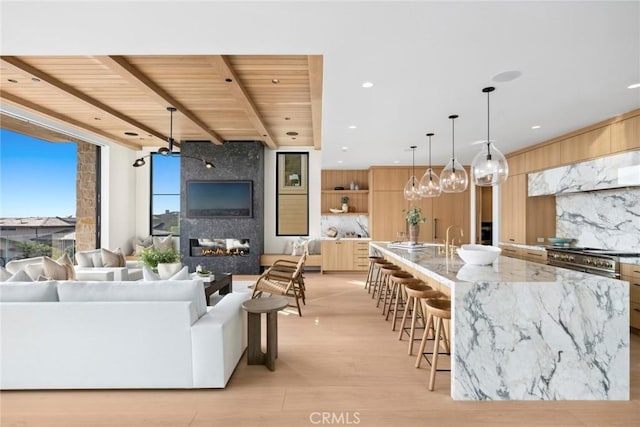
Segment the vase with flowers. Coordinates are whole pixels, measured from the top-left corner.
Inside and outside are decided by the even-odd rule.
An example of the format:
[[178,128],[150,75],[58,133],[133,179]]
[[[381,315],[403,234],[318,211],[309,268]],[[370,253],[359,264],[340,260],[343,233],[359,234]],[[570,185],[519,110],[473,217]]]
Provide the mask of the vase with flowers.
[[414,245],[418,243],[419,233],[419,224],[426,222],[427,218],[422,215],[421,207],[412,206],[408,209],[403,210],[408,225],[409,233],[409,242]]

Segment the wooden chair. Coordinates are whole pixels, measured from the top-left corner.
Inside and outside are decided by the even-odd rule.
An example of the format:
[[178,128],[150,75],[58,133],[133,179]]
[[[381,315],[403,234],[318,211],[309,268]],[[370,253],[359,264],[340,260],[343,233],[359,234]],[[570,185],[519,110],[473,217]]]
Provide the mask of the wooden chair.
[[285,276],[285,278],[292,274],[299,268],[300,274],[296,277],[296,281],[295,285],[297,286],[304,305],[306,305],[306,289],[304,281],[304,267],[307,259],[308,253],[305,251],[296,262],[284,259],[276,260],[273,264],[267,271],[274,275]]
[[304,261],[297,263],[293,270],[288,268],[278,269],[271,268],[263,273],[256,282],[253,288],[252,298],[260,298],[265,292],[273,295],[280,295],[294,298],[299,315],[302,316],[301,312],[300,301],[302,299],[303,287],[299,284],[302,283],[301,277]]

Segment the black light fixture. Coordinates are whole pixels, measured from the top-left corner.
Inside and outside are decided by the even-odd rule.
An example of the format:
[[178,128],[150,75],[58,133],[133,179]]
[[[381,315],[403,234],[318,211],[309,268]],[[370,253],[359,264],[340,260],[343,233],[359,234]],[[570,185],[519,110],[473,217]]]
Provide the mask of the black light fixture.
[[443,192],[448,193],[455,193],[464,192],[468,185],[468,177],[464,168],[455,157],[455,132],[454,123],[455,119],[459,117],[458,115],[450,115],[448,118],[452,120],[452,157],[449,162],[443,170],[440,177],[440,185]]
[[412,175],[409,179],[405,186],[403,191],[405,199],[409,201],[418,200],[420,199],[419,186],[419,182],[415,175],[415,149],[418,147],[414,145],[410,147],[412,151]]
[[482,186],[486,187],[499,185],[507,180],[509,171],[508,164],[505,157],[495,146],[490,139],[490,125],[489,94],[496,89],[493,87],[482,88],[482,92],[487,94],[487,130],[486,151],[484,147],[474,158],[471,164],[471,171],[474,184],[478,186]]
[[423,176],[420,181],[419,190],[421,197],[427,198],[432,197],[436,197],[440,196],[442,191],[440,185],[440,180],[437,174],[433,171],[432,167],[431,156],[431,138],[435,133],[427,133],[426,135],[428,138],[428,148],[429,158],[428,162],[429,166],[427,170]]
[[[167,109],[170,113],[170,134],[167,140],[169,146],[165,147],[161,147],[157,152],[159,154],[165,156],[169,156],[174,155],[179,156],[185,158],[189,158],[202,161],[205,168],[210,169],[216,167],[213,163],[197,157],[182,154],[177,152],[173,153],[173,146],[175,141],[172,136],[173,120],[173,113],[178,110],[174,107],[167,107]],[[140,167],[146,165],[144,158],[151,156],[149,154],[135,160],[132,166],[135,167]]]

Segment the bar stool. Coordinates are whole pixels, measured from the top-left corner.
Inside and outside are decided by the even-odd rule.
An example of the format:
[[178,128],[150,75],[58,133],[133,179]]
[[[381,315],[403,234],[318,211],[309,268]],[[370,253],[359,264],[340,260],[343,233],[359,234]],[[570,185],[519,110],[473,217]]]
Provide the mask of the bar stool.
[[[389,306],[387,310],[387,314],[385,320],[388,320],[393,311],[392,331],[395,331],[395,329],[398,317],[398,308],[401,303],[406,309],[406,305],[404,302],[405,286],[411,284],[417,284],[421,283],[420,279],[415,278],[410,274],[403,272],[396,273],[393,273],[390,277],[391,292],[390,293]],[[393,308],[391,307],[393,302]]]
[[366,290],[367,290],[369,294],[371,290],[371,286],[374,279],[374,272],[376,264],[376,260],[377,261],[383,260],[383,258],[379,256],[369,256],[369,267],[367,277],[364,288]]
[[389,282],[389,278],[392,273],[399,272],[401,268],[393,264],[388,264],[381,267],[381,277],[378,286],[378,296],[377,300],[376,307],[379,307],[380,302],[383,297],[383,310],[382,314],[384,315],[386,312],[385,310],[387,297],[390,289]]
[[[431,362],[427,359],[431,366],[429,385],[429,390],[434,391],[435,375],[437,370],[437,364],[441,339],[445,349],[446,354],[450,354],[450,349],[448,340],[446,330],[443,326],[443,320],[451,320],[451,301],[444,299],[426,299],[425,304],[428,318],[416,363],[416,368],[420,367],[421,358],[422,358],[429,330],[432,319],[435,319],[434,346]],[[442,371],[451,371],[449,370],[439,370]]]
[[372,295],[372,299],[376,299],[376,294],[379,293],[382,277],[383,276],[382,271],[382,267],[389,265],[394,265],[392,263],[384,259],[376,260],[373,268],[378,270],[375,274],[375,280],[370,284],[373,288]]
[[[408,355],[412,355],[414,338],[417,320],[419,317],[425,329],[427,325],[427,314],[422,310],[423,300],[431,298],[440,298],[444,296],[442,293],[423,283],[417,284],[409,284],[405,285],[405,290],[407,297],[402,319],[398,340],[402,340],[403,334],[409,328],[409,338]],[[409,311],[411,311],[411,326],[407,329],[405,326]]]

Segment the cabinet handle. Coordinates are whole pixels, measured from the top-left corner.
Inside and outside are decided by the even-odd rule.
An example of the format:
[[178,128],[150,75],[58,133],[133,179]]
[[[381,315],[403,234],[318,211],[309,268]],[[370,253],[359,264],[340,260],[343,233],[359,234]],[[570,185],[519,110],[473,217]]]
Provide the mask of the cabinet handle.
[[536,256],[541,257],[544,255],[537,253],[535,253],[527,252],[528,255]]
[[435,218],[433,219],[434,225],[434,234],[433,239],[434,237],[434,242],[436,241],[437,237],[437,218]]
[[632,283],[632,285],[637,286],[639,286],[640,288],[640,283]]
[[511,238],[510,237],[509,241],[513,242],[516,240]]
[[634,308],[634,311],[640,312],[640,309],[638,308]]

